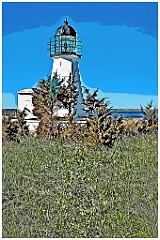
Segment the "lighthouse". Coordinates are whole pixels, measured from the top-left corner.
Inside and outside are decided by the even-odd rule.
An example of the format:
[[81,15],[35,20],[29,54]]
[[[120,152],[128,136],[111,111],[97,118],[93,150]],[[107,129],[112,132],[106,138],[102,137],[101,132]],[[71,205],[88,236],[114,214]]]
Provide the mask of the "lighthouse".
[[[59,78],[64,80],[63,84],[65,84],[66,85],[70,76],[73,78],[74,85],[76,86],[78,93],[77,103],[75,107],[76,112],[76,116],[84,116],[85,114],[83,110],[83,105],[81,104],[83,101],[83,97],[81,83],[79,68],[78,59],[82,58],[82,41],[80,37],[78,37],[77,33],[73,27],[69,26],[68,21],[66,18],[64,21],[64,25],[60,26],[55,32],[54,36],[50,38],[49,46],[50,56],[53,60],[53,64],[51,78],[56,72],[59,77]],[[55,114],[61,117],[63,117],[67,115],[68,111],[67,109],[59,109]]]

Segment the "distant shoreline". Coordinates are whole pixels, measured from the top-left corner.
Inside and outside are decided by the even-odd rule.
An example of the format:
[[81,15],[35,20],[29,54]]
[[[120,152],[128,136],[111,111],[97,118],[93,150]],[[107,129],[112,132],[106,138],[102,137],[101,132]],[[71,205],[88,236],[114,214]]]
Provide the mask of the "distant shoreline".
[[111,109],[111,112],[142,112],[141,109]]
[[[142,110],[140,109],[111,109],[111,112],[120,112],[118,113],[125,112],[142,112]],[[158,113],[158,108],[157,111]]]

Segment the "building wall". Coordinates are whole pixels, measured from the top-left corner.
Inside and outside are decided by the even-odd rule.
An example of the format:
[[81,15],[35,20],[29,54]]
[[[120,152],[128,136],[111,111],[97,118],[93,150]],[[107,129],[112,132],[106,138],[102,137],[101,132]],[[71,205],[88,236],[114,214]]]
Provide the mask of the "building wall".
[[40,121],[36,120],[32,120],[28,119],[27,121],[26,119],[26,124],[28,125],[29,131],[35,131],[39,125]]
[[32,97],[32,95],[31,94],[26,92],[27,93],[19,93],[18,96],[18,108],[21,112],[25,107],[27,108],[31,111],[33,110]]
[[[75,108],[77,112],[77,114],[85,116],[85,111],[84,113],[83,108],[84,106],[80,104],[83,102],[82,88],[81,85],[80,73],[79,71],[78,60],[77,62],[78,57],[77,56],[67,55],[69,56],[64,56],[64,58],[56,56],[54,59],[52,71],[52,77],[56,71],[57,73],[61,79],[64,78],[65,78],[64,84],[67,85],[66,83],[71,73],[72,74],[74,75],[74,81],[78,91],[79,91],[78,100],[78,102]],[[68,110],[64,109],[59,110],[55,108],[55,115],[61,116],[62,117],[68,114]]]
[[52,73],[52,77],[57,71],[57,73],[61,79],[65,77],[66,82],[67,81],[69,77],[71,72],[72,72],[72,62],[66,59],[60,58],[55,58],[53,64]]
[[34,107],[32,103],[32,94],[33,90],[31,89],[25,89],[21,90],[17,92],[18,94],[18,109],[21,111],[23,111],[25,107],[26,108],[30,111],[26,111],[26,113],[27,115],[25,119],[37,119],[37,117],[33,115],[32,111]]

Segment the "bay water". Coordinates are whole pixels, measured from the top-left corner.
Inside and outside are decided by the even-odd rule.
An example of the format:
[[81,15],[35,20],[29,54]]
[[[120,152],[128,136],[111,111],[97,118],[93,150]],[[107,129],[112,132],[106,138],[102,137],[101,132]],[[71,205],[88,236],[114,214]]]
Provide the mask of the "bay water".
[[130,112],[132,111],[126,112],[127,111],[123,112],[121,112],[115,111],[117,112],[112,111],[114,112],[111,112],[111,116],[118,118],[120,117],[127,118],[144,118],[144,114],[141,112],[134,112],[136,111]]

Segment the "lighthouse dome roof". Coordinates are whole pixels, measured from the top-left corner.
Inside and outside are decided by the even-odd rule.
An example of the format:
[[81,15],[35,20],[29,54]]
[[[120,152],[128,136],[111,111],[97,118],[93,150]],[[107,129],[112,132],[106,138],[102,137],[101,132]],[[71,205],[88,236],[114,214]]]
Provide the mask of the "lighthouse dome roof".
[[56,31],[55,34],[56,35],[67,35],[76,37],[76,32],[74,28],[68,25],[68,21],[66,18],[64,21],[64,25],[59,27]]

